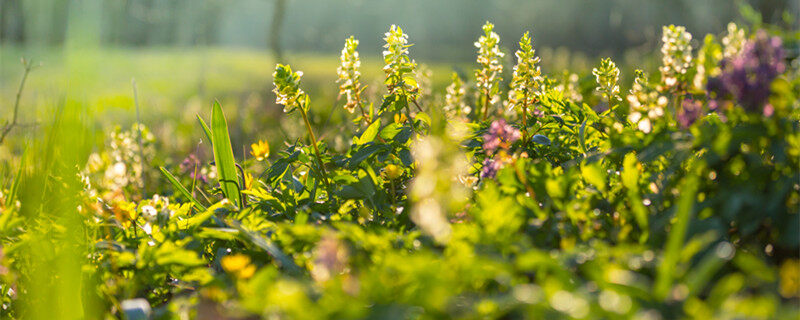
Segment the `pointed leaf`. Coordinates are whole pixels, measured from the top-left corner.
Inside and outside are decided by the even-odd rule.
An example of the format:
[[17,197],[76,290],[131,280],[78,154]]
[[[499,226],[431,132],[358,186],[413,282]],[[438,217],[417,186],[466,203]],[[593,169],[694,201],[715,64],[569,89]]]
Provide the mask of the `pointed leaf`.
[[239,181],[235,166],[235,162],[229,136],[226,120],[222,108],[216,100],[212,109],[212,143],[215,162],[219,178],[219,182],[225,196],[238,207],[240,204]]
[[206,207],[204,206],[194,197],[191,194],[179,181],[175,176],[170,173],[167,169],[163,167],[158,167],[162,173],[173,186],[185,197],[191,201],[197,210],[201,211],[205,211]]

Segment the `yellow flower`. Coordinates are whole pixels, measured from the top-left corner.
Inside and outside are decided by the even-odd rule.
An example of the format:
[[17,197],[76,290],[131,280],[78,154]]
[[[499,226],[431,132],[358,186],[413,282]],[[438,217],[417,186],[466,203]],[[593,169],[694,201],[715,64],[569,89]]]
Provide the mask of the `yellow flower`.
[[242,279],[246,279],[252,277],[256,269],[255,265],[251,264],[251,260],[249,256],[242,254],[235,254],[223,257],[221,263],[223,269],[238,278]]
[[258,161],[262,161],[269,156],[269,143],[263,140],[261,140],[257,143],[255,143],[251,145],[251,153]]
[[389,164],[383,169],[383,173],[388,179],[393,180],[394,180],[402,176],[403,172],[402,168],[398,166],[393,164]]
[[252,175],[249,173],[245,173],[244,176],[245,186],[245,190],[250,190],[252,189],[254,180]]
[[406,122],[408,118],[407,118],[405,114],[402,114],[398,113],[394,115],[394,122],[398,123],[402,123]]
[[788,259],[790,260],[785,261],[780,268],[780,294],[786,298],[791,298],[800,296],[800,260]]

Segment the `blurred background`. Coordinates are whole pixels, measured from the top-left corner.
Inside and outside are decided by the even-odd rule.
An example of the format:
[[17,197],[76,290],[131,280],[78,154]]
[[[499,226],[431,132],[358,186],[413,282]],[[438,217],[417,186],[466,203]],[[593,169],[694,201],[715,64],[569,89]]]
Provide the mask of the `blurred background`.
[[[78,104],[86,113],[87,122],[100,133],[118,125],[128,129],[135,120],[133,78],[136,82],[142,121],[153,130],[164,150],[184,154],[195,148],[200,136],[194,117],[208,114],[211,100],[219,98],[228,113],[235,147],[243,148],[254,140],[267,139],[274,145],[301,137],[296,117],[286,117],[273,102],[271,73],[276,62],[291,63],[294,69],[305,71],[304,86],[313,98],[312,122],[326,135],[348,125],[350,116],[340,110],[335,81],[339,53],[345,38],[352,34],[359,40],[365,80],[373,96],[381,95],[382,37],[391,24],[401,25],[411,38],[411,56],[427,70],[434,92],[441,92],[454,70],[467,77],[475,66],[475,42],[485,21],[493,21],[499,34],[510,72],[516,43],[524,31],[531,30],[545,73],[557,74],[568,68],[591,82],[588,72],[601,56],[612,56],[623,70],[622,83],[630,83],[633,68],[656,71],[661,26],[671,24],[685,25],[695,36],[695,47],[699,47],[705,33],[722,34],[728,22],[760,21],[796,30],[800,1],[792,0],[603,0],[514,0],[496,1],[474,0],[131,0],[0,0],[0,119],[7,119],[22,76],[21,57],[41,63],[31,74],[22,95],[22,121],[33,127],[51,117],[53,105]],[[14,153],[35,130],[15,129],[16,141],[1,147],[0,158]],[[96,141],[101,144],[105,135],[97,134]]]

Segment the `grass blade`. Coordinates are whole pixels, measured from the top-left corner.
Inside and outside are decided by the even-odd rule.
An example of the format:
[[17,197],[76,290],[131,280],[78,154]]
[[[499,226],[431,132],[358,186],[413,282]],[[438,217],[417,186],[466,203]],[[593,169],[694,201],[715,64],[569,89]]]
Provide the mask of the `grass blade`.
[[199,211],[205,211],[206,207],[204,206],[194,197],[191,194],[178,180],[175,176],[170,173],[167,169],[163,167],[158,167],[162,173],[168,180],[182,195],[190,200]]
[[211,138],[213,149],[214,158],[219,178],[219,182],[225,196],[238,207],[241,207],[238,179],[232,148],[230,141],[226,120],[219,102],[215,101],[212,108],[211,133]]
[[12,206],[12,205],[16,199],[17,194],[19,189],[20,181],[21,181],[25,163],[27,153],[27,149],[25,150],[20,158],[20,162],[18,170],[16,176],[13,178],[12,183],[7,196],[5,205],[8,207]]
[[197,119],[201,126],[205,134],[208,141],[212,141],[212,136],[211,131],[205,121],[199,116],[201,115],[196,115]]
[[677,200],[675,214],[675,221],[669,233],[663,259],[658,268],[654,291],[657,296],[663,299],[667,297],[672,287],[675,274],[676,265],[680,258],[680,251],[684,244],[690,221],[693,217],[694,205],[699,186],[699,179],[698,175],[692,172],[684,180],[680,189],[681,193]]

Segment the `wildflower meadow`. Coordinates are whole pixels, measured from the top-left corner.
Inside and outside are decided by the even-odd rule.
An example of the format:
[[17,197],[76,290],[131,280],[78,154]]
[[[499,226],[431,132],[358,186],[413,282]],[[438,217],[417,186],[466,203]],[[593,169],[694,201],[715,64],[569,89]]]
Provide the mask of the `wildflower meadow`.
[[[715,33],[694,36],[683,26],[663,25],[652,63],[639,66],[613,55],[591,58],[588,70],[550,69],[533,33],[499,34],[492,22],[475,21],[472,61],[464,67],[415,60],[415,36],[400,25],[386,24],[381,46],[364,46],[355,35],[340,39],[342,51],[325,52],[339,62],[320,68],[302,55],[243,70],[268,83],[239,102],[205,93],[176,111],[151,109],[155,89],[142,90],[136,80],[124,84],[124,96],[97,101],[99,106],[126,104],[127,123],[116,112],[91,109],[66,97],[49,99],[33,125],[25,114],[32,102],[28,90],[40,90],[49,65],[27,55],[14,69],[13,94],[4,95],[0,134],[0,318],[5,319],[560,319],[798,319],[800,307],[800,32],[761,22],[732,23]],[[184,87],[185,92],[248,84],[243,81]],[[247,134],[260,128],[274,135]]]

